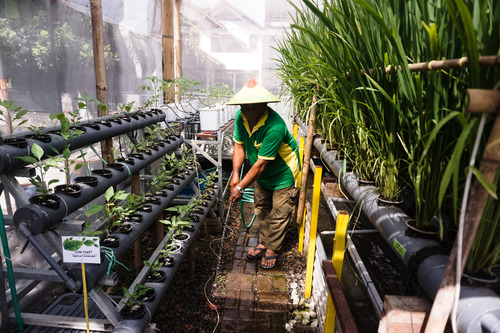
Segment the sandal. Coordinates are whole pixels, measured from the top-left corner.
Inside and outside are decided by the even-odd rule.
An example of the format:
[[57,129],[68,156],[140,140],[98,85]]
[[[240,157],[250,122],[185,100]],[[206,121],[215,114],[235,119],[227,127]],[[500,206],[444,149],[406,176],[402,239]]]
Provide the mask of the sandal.
[[263,257],[265,261],[265,262],[269,260],[275,259],[275,262],[271,265],[267,266],[263,264],[261,264],[261,268],[265,269],[269,269],[273,268],[276,264],[277,260],[279,256],[280,255],[276,255],[266,256],[265,253]]
[[265,248],[259,248],[261,247],[254,246],[253,249],[254,253],[257,252],[259,253],[252,255],[250,255],[247,251],[247,258],[252,259],[257,259],[263,256],[266,250],[268,250],[264,247]]

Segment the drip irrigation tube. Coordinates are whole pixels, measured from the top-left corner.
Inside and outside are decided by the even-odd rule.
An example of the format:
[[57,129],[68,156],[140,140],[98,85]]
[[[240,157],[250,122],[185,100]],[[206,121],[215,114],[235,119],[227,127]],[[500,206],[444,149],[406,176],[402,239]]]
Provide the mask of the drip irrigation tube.
[[[394,207],[386,207],[377,205],[377,194],[373,187],[359,186],[355,174],[349,173],[339,175],[343,169],[342,161],[336,160],[336,152],[327,150],[319,138],[314,143],[315,148],[319,151],[323,160],[334,173],[338,176],[343,186],[357,202],[362,203],[361,208],[370,221],[377,229],[396,255],[403,263],[407,270],[407,275],[415,279],[419,287],[432,299],[436,296],[448,259],[445,249],[437,241],[410,237],[405,235],[405,221],[410,219],[401,209]],[[491,289],[463,286],[461,290],[458,306],[457,323],[459,332],[476,333],[493,332],[500,333],[500,297]]]

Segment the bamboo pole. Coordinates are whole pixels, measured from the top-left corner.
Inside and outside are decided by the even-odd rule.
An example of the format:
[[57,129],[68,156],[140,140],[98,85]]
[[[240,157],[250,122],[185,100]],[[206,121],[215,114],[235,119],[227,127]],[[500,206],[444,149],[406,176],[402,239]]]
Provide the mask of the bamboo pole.
[[[98,107],[98,116],[101,117],[106,115],[108,106],[107,95],[107,90],[104,53],[103,23],[102,18],[102,4],[101,0],[90,0],[93,42],[94,65],[95,69],[96,85],[96,92],[97,98],[106,108]],[[112,137],[101,142],[101,154],[106,163],[113,162],[112,147]]]
[[[456,283],[456,271],[458,244],[456,239],[450,254],[448,262],[443,275],[439,290],[435,298],[425,329],[425,333],[440,333],[444,331],[447,321],[455,299]],[[460,276],[463,272],[463,269],[467,261],[489,194],[480,183],[476,181],[469,195],[470,200],[467,206],[463,234],[462,254],[461,263],[462,261]],[[479,170],[489,184],[493,184],[494,177],[500,165],[500,118],[498,114],[500,111],[500,106],[498,102],[490,112],[496,112],[497,116],[481,159]],[[481,99],[482,94],[475,94],[468,91],[469,99],[469,105],[467,111],[472,112],[471,106],[482,104],[476,99]]]
[[[410,72],[422,72],[436,70],[441,70],[456,69],[465,68],[469,66],[469,62],[467,57],[463,57],[458,59],[432,60],[428,62],[424,62],[412,64],[408,64],[408,68]],[[500,56],[494,55],[492,56],[483,56],[479,57],[479,65],[482,67],[500,67]],[[384,70],[388,74],[394,74],[402,70],[402,66],[394,66],[390,65],[384,68],[380,67],[379,66],[378,70]],[[371,75],[374,73],[376,69],[372,68],[368,69],[368,71]],[[360,70],[360,73],[364,75],[364,74],[368,73],[364,70]],[[351,73],[350,72],[346,72],[345,75],[350,77]]]
[[[161,12],[162,18],[162,54],[163,76],[163,80],[170,83],[174,78],[174,38],[173,5],[172,0],[162,0],[162,8]],[[172,87],[164,92],[164,97],[165,103],[169,103],[175,99],[175,87]]]
[[316,103],[316,94],[313,95],[311,110],[309,119],[306,146],[302,168],[301,185],[297,213],[296,222],[299,226],[301,224],[303,219],[305,202],[306,198],[307,180],[310,161],[311,152],[313,143],[314,125],[317,106]]
[[[182,69],[181,46],[181,17],[180,8],[181,0],[175,0],[175,21],[176,25],[175,34],[175,60],[176,68],[175,77],[178,78],[182,77]],[[180,89],[178,89],[177,99],[180,103],[182,97],[181,94]]]

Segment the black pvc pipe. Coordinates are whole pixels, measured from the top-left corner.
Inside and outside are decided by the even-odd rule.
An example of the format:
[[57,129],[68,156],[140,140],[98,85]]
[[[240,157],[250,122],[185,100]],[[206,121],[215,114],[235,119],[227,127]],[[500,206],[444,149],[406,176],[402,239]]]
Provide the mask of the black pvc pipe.
[[167,143],[156,151],[151,149],[151,155],[142,154],[145,159],[133,158],[134,164],[124,163],[127,167],[121,171],[109,168],[112,174],[111,178],[95,175],[98,180],[98,184],[94,187],[84,184],[79,183],[82,192],[80,196],[76,198],[60,193],[55,194],[61,201],[58,209],[55,210],[34,204],[29,204],[20,208],[14,213],[13,220],[14,224],[18,225],[23,222],[27,223],[34,235],[38,234],[50,227],[61,222],[63,218],[74,212],[84,205],[101,195],[111,186],[114,186],[122,182],[132,175],[158,159],[162,158],[167,153],[177,148],[183,141],[183,137],[176,137],[176,139]]
[[[130,121],[121,120],[121,124],[111,121],[112,117],[106,117],[98,118],[88,123],[81,123],[82,126],[89,124],[96,124],[103,120],[110,120],[110,127],[99,124],[99,130],[89,127],[84,127],[86,132],[68,140],[69,145],[71,150],[79,149],[116,136],[121,135],[165,120],[165,114],[157,111],[150,111],[139,115],[134,115],[138,118],[130,118]],[[51,140],[48,144],[34,139],[27,139],[27,148],[20,148],[6,144],[0,144],[0,175],[21,167],[26,164],[22,160],[16,157],[30,155],[32,143],[37,143],[45,152],[44,158],[57,155],[63,151],[64,147],[64,140],[60,135],[53,133],[43,133],[50,135]],[[15,138],[24,138],[24,136],[18,135],[14,135]]]
[[143,332],[151,320],[151,318],[154,314],[182,262],[187,252],[182,250],[189,249],[202,223],[201,223],[206,217],[210,208],[218,196],[218,189],[211,195],[208,207],[198,207],[203,209],[203,213],[197,214],[193,214],[199,217],[199,222],[194,222],[195,228],[192,232],[186,231],[184,232],[190,235],[189,239],[184,242],[179,242],[182,246],[179,252],[172,254],[175,264],[170,267],[162,267],[158,268],[165,273],[165,281],[157,283],[146,282],[145,285],[154,289],[156,294],[155,299],[150,302],[143,302],[147,309],[147,313],[143,318],[131,320],[126,320],[122,321],[116,326],[112,332],[119,333]]
[[[358,202],[362,203],[361,208],[365,214],[397,256],[407,267],[408,275],[416,280],[419,286],[430,299],[434,299],[438,291],[448,259],[444,249],[438,242],[431,240],[409,237],[405,235],[405,221],[410,219],[401,209],[394,207],[377,206],[376,195],[373,187],[359,187],[356,177],[352,172],[342,175],[339,179],[352,197]],[[462,286],[458,305],[457,322],[459,332],[476,333],[492,332],[500,333],[500,296],[490,289]],[[343,166],[340,161],[335,160],[336,152],[332,151],[327,151],[320,139],[315,139],[314,144],[315,148],[319,151],[323,160],[338,177]]]
[[[196,173],[193,169],[178,185],[174,185],[174,190],[168,190],[168,197],[156,196],[161,200],[161,204],[151,204],[152,208],[151,212],[139,212],[143,217],[142,222],[130,222],[133,226],[132,232],[128,234],[116,233],[111,234],[119,238],[119,246],[112,249],[117,260],[120,260],[126,253],[131,244],[141,235],[146,231],[149,227],[163,211],[172,201],[178,193],[194,179]],[[105,257],[101,264],[88,264],[85,266],[87,281],[87,288],[92,289],[95,287],[100,278],[104,276],[108,268],[109,262]],[[81,267],[76,266],[71,268],[67,274],[77,281],[81,281]]]

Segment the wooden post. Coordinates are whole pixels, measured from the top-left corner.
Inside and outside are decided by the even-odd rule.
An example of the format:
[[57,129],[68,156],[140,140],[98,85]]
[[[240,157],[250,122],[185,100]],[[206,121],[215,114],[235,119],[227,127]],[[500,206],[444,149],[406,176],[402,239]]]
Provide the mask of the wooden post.
[[[479,170],[489,184],[492,184],[496,173],[500,164],[500,118],[498,114],[500,110],[500,91],[485,91],[468,89],[467,93],[469,97],[468,112],[484,112],[497,113],[495,122],[481,159]],[[425,333],[440,333],[444,331],[447,321],[455,299],[455,293],[457,254],[458,245],[456,240],[450,254],[448,262],[443,275],[439,290],[435,298],[427,324],[425,329]],[[468,202],[463,233],[464,237],[462,247],[462,268],[461,275],[466,264],[489,194],[477,180],[468,196],[472,199]]]
[[163,240],[165,236],[164,225],[164,224],[159,221],[164,219],[163,212],[158,216],[158,217],[156,220],[156,233],[157,245],[159,245]]
[[[175,34],[175,58],[176,70],[175,77],[178,78],[182,77],[182,69],[181,46],[181,17],[180,8],[181,0],[175,0],[175,21],[176,25]],[[182,98],[179,90],[176,98],[180,102]]]
[[304,211],[306,197],[307,181],[308,172],[313,141],[314,126],[316,110],[317,109],[316,102],[316,95],[313,95],[312,104],[309,120],[306,147],[304,155],[304,162],[302,168],[302,173],[301,180],[303,185],[300,190],[296,221],[297,224],[301,224],[302,222]]
[[[172,0],[162,0],[162,52],[163,80],[167,82],[171,82],[174,78],[174,38],[173,5]],[[175,91],[175,87],[172,87],[174,90],[166,90],[164,94],[164,99],[166,103],[173,101],[175,97]]]
[[[97,99],[107,108],[105,109],[99,107],[98,112],[98,116],[101,117],[108,114],[107,109],[108,105],[107,96],[107,90],[105,66],[103,33],[102,14],[102,5],[101,0],[90,0],[91,10],[92,31],[93,39],[93,46],[94,62],[96,81],[96,91]],[[114,159],[112,153],[112,137],[101,142],[101,154],[106,163],[113,162]]]

